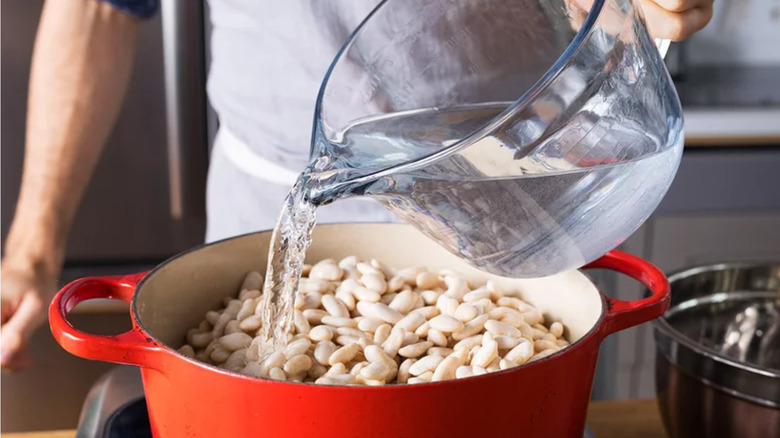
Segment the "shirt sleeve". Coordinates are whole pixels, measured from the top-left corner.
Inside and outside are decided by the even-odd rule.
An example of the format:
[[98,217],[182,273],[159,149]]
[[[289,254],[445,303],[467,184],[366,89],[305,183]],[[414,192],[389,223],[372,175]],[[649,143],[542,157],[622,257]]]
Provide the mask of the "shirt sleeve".
[[[130,15],[138,19],[147,19],[155,15],[158,8],[159,0],[98,0],[111,5],[117,9]],[[191,0],[183,0],[186,1],[193,1]]]

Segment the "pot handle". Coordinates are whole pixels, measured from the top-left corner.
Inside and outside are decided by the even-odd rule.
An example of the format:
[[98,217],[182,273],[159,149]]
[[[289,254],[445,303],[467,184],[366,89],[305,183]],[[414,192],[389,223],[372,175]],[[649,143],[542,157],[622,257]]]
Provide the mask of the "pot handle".
[[92,299],[115,299],[130,303],[132,299],[137,283],[144,277],[145,273],[120,276],[89,277],[73,281],[56,294],[49,308],[49,317],[50,327],[55,339],[66,351],[83,358],[139,366],[149,366],[151,357],[163,350],[161,346],[142,332],[140,328],[136,327],[122,334],[109,336],[89,334],[76,329],[66,318],[69,313],[78,303]]
[[651,293],[649,297],[633,301],[625,301],[606,297],[606,312],[604,330],[606,335],[661,317],[670,305],[670,286],[665,274],[652,264],[636,256],[617,250],[613,250],[595,261],[585,266],[586,270],[597,268],[613,270],[629,276],[637,280],[647,287]]

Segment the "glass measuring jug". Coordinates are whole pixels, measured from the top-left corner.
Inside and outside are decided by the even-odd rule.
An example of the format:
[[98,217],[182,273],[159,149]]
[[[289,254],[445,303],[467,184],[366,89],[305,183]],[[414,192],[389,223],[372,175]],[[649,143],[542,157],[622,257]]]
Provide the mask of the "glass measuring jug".
[[664,196],[676,172],[683,145],[682,114],[677,94],[652,38],[647,33],[640,10],[629,0],[440,0],[383,0],[347,41],[326,75],[316,106],[310,165],[304,176],[307,197],[314,203],[327,203],[343,197],[371,196],[452,252],[486,271],[513,277],[538,277],[580,267],[619,245],[646,220]]

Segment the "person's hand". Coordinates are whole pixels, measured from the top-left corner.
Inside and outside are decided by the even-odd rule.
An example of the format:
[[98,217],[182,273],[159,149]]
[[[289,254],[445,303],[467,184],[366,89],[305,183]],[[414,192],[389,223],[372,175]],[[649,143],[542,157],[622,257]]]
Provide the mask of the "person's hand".
[[650,34],[656,38],[669,39],[673,41],[681,41],[688,38],[708,24],[713,15],[713,6],[714,0],[640,0],[641,5]]
[[31,365],[31,361],[26,351],[26,344],[32,334],[46,319],[46,307],[56,291],[58,272],[45,272],[41,269],[36,269],[35,264],[24,261],[5,258],[0,269],[0,298],[1,302],[0,321],[0,365],[4,371],[18,371]]
[[[654,38],[668,39],[675,41],[685,40],[708,24],[712,17],[714,0],[640,0],[634,2],[636,6],[641,6],[649,32]],[[580,28],[592,6],[594,0],[568,0],[570,4],[570,18],[572,25],[576,30]],[[606,24],[618,29],[623,25],[624,17],[601,17],[602,25]]]

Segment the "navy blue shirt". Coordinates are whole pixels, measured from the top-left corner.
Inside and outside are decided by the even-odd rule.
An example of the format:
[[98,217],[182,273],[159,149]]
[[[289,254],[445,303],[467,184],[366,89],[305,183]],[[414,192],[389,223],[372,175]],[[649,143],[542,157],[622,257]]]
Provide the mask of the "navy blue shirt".
[[[159,0],[98,0],[112,5],[117,9],[139,19],[145,19],[154,15],[158,9]],[[191,0],[182,0],[185,1],[193,1]]]

